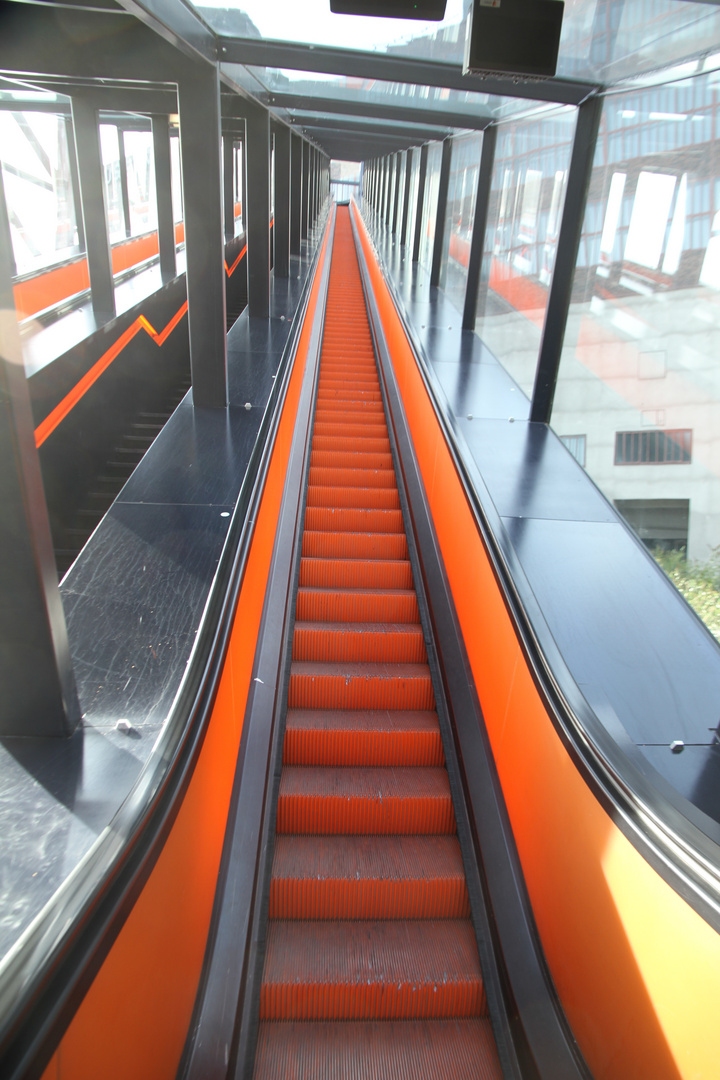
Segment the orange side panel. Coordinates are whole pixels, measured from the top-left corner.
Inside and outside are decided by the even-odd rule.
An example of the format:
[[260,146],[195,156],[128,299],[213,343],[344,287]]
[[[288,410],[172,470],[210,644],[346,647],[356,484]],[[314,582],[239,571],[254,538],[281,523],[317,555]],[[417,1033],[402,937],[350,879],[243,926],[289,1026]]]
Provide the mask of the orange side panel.
[[596,1080],[716,1080],[720,1058],[720,1027],[716,1018],[720,987],[720,936],[658,875],[608,816],[575,767],[544,708],[500,593],[484,547],[392,301],[379,270],[368,235],[354,209],[393,360],[500,777],[544,951],[569,1022]]
[[75,261],[39,274],[32,278],[15,285],[13,289],[17,316],[19,320],[29,317],[46,308],[59,303],[65,299],[89,288],[89,277],[87,260],[83,257]]
[[317,272],[259,512],[228,651],[213,712],[197,765],[174,825],[150,877],[65,1034],[43,1080],[174,1080],[192,1014],[207,938],[235,766],[280,505],[319,283]]
[[114,245],[112,249],[112,270],[115,275],[159,254],[158,237],[157,231],[152,233]]

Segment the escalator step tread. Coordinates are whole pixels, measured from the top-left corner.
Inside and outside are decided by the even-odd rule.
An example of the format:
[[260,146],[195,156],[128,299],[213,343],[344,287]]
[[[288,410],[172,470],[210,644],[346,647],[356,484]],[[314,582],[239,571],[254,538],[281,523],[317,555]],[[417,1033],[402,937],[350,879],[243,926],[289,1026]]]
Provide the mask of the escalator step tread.
[[412,567],[408,560],[335,558],[303,557],[301,561],[299,583],[303,587],[346,588],[409,589],[413,587]]
[[260,1024],[254,1080],[282,1077],[286,1080],[418,1080],[425,1077],[434,1080],[501,1080],[502,1075],[488,1017],[474,1019],[356,1022],[292,1022]]
[[311,464],[309,479],[309,484],[314,487],[323,486],[336,487],[387,488],[398,489],[394,471],[391,467],[384,468],[342,467],[319,467]]
[[291,666],[288,703],[289,707],[353,709],[429,709],[434,707],[434,696],[429,668],[426,664],[331,662],[325,661],[294,661]]
[[469,917],[469,904],[459,844],[454,836],[378,836],[336,837],[279,836],[275,844],[270,892],[270,919],[457,919]]
[[337,835],[382,834],[455,834],[456,827],[447,774],[445,768],[367,767],[360,768],[284,766],[281,775],[277,819],[277,833]]
[[388,710],[327,710],[289,709],[283,746],[283,763],[287,765],[356,767],[369,766],[438,767],[444,765],[444,755],[437,716],[434,711]]
[[307,557],[330,558],[340,558],[403,559],[408,557],[407,539],[403,533],[378,533],[313,531],[306,528],[303,535],[302,554]]
[[293,638],[293,656],[295,660],[310,661],[316,660],[361,662],[366,661],[397,663],[422,663],[427,661],[422,627],[418,624],[360,623],[329,623],[296,621]]
[[415,591],[408,589],[326,589],[303,587],[298,590],[296,616],[300,621],[341,622],[372,622],[417,623],[419,619],[419,611]]
[[268,925],[267,948],[260,1006],[260,1019],[330,1020],[357,1019],[401,1019],[482,1016],[486,1009],[474,933],[469,919],[442,920],[316,921],[272,920]]
[[307,506],[305,525],[311,530],[366,532],[391,532],[404,533],[402,514],[399,509],[376,509],[357,507],[317,507]]
[[397,488],[373,487],[364,488],[355,486],[337,487],[323,485],[308,487],[307,496],[307,507],[336,508],[365,508],[369,510],[385,510],[390,509],[399,510],[400,506],[399,494]]
[[312,446],[313,452],[330,451],[333,455],[337,455],[344,451],[357,452],[361,450],[365,452],[379,452],[390,455],[390,445],[388,436],[359,438],[344,431],[341,435],[322,434],[315,431]]

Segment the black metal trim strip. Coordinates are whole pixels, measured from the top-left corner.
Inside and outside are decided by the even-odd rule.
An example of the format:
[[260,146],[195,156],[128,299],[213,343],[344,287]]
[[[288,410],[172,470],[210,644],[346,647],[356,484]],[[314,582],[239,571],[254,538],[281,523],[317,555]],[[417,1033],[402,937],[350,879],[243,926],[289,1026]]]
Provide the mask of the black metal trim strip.
[[283,404],[321,250],[319,243],[300,298],[280,368],[264,413],[196,639],[196,645],[167,722],[154,751],[120,810],[82,861],[42,911],[4,963],[0,991],[0,1074],[4,1080],[17,1080],[41,1074],[112,945],[156,863],[180,807],[204,741],[228,645],[234,612],[252,541],[254,523],[271,458]]
[[391,436],[398,453],[398,478],[407,500],[407,529],[416,586],[426,637],[450,779],[488,1005],[504,1077],[536,1077],[546,1080],[588,1080],[590,1075],[566,1021],[543,954],[483,718],[401,398],[354,220],[356,245],[378,359]]
[[556,644],[513,548],[505,541],[502,523],[439,385],[435,379],[400,297],[375,245],[375,253],[408,338],[470,506],[499,589],[514,626],[523,655],[556,732],[590,789],[619,829],[660,876],[714,929],[720,933],[720,827],[678,793],[641,755],[612,711],[601,720],[570,672]]

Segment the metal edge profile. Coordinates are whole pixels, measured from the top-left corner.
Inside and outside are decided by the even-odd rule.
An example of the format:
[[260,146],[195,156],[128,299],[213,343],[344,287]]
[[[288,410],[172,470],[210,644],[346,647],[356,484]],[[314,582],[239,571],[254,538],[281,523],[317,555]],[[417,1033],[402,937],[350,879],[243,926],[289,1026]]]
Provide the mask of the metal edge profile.
[[641,755],[609,705],[602,720],[573,676],[559,650],[513,548],[504,537],[504,529],[478,469],[453,418],[444,394],[431,370],[404,306],[375,242],[370,241],[416,359],[420,373],[442,429],[497,582],[534,681],[546,705],[548,716],[584,779],[616,825],[656,871],[701,917],[720,933],[720,826],[683,797]]
[[281,412],[321,250],[319,242],[305,281],[283,357],[258,431],[185,674],[154,750],[120,809],[86,854],[9,952],[0,968],[0,1076],[12,1080],[41,1073],[101,965],[152,870],[178,812],[204,740],[228,644],[233,616],[252,540],[254,512],[261,499]]
[[308,350],[308,354],[261,621],[231,799],[206,954],[192,1022],[178,1075],[183,1080],[215,1080],[252,1071],[260,998],[256,991],[262,970],[284,722],[289,687],[290,651],[300,560],[300,544],[309,465],[310,431],[313,417],[334,227],[333,219],[328,226],[328,243]]
[[[353,220],[354,232],[393,436],[398,451],[400,471],[408,502],[410,532],[417,555],[420,573],[417,583],[425,594],[435,656],[428,655],[442,682],[437,704],[442,725],[451,727],[450,754],[446,754],[449,773],[462,788],[462,799],[456,811],[486,992],[504,1077],[536,1077],[540,1080],[589,1080],[591,1075],[568,1025],[543,954],[513,835],[432,519],[366,265]],[[467,841],[463,844],[465,828],[471,834],[472,854],[468,860]]]

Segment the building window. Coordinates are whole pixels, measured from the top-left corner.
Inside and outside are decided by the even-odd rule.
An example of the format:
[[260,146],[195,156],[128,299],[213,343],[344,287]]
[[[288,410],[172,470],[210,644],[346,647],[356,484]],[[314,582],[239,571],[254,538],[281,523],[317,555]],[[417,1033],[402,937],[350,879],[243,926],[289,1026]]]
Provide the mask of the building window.
[[615,450],[615,465],[650,464],[678,464],[691,462],[692,440],[692,429],[675,429],[673,430],[652,430],[616,433]]
[[586,459],[586,435],[583,434],[579,435],[574,435],[560,436],[561,441],[580,465],[584,468]]

